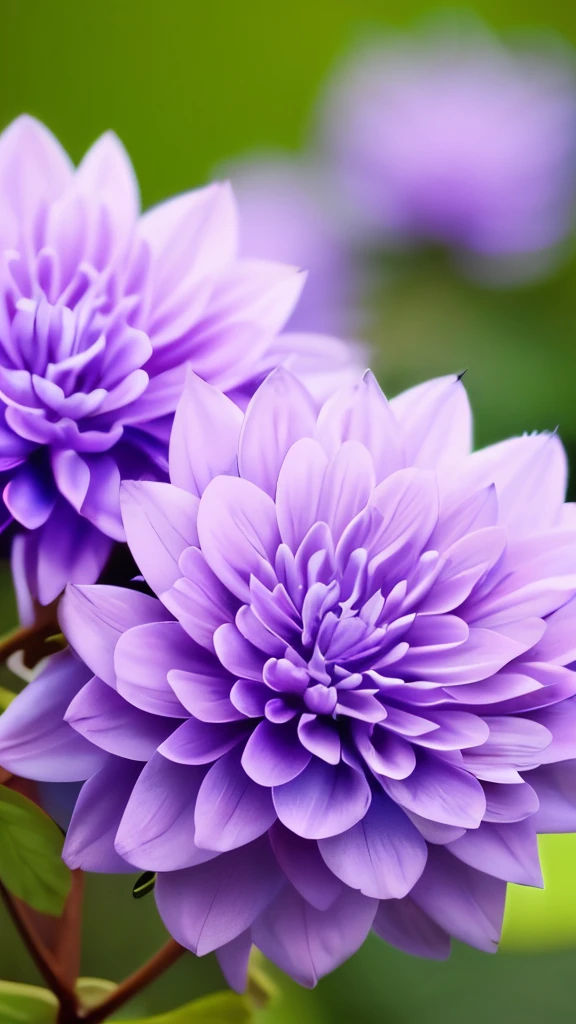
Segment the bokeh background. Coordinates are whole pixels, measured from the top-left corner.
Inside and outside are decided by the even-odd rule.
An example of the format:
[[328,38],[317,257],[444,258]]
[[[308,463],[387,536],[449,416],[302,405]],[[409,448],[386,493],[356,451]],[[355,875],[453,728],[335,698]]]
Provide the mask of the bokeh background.
[[[312,107],[332,66],[362,34],[413,25],[438,11],[432,4],[400,0],[292,0],[288,3],[250,0],[106,0],[96,4],[65,0],[3,0],[0,40],[0,127],[24,110],[41,118],[57,134],[76,161],[99,134],[112,127],[127,145],[139,178],[144,206],[209,180],[215,172],[245,154],[278,150],[297,153],[307,145]],[[571,458],[576,464],[576,247],[569,237],[553,270],[536,280],[513,287],[490,287],[461,272],[453,260],[426,248],[408,258],[396,256],[371,267],[371,308],[363,329],[373,347],[373,365],[389,394],[431,375],[468,370],[467,383],[475,411],[478,444],[526,430],[559,428]],[[483,1022],[489,1017],[493,1024],[573,1020],[576,982],[576,841],[566,836],[542,840],[546,892],[510,888],[503,948],[495,958],[458,946],[446,965],[414,960],[371,939],[360,953],[310,994],[280,980],[283,998],[261,1016],[262,1024],[338,1024],[352,1020],[388,1024]],[[83,974],[120,979],[163,941],[152,898],[134,902],[128,877],[88,879]],[[552,31],[576,47],[576,6],[563,0],[508,0],[507,4],[485,1],[472,10],[497,32]],[[189,958],[175,966],[129,1013],[158,1012],[222,985],[215,961]],[[12,980],[37,981],[7,921],[0,922],[0,976]],[[15,617],[6,568],[1,579],[1,633],[13,623]]]

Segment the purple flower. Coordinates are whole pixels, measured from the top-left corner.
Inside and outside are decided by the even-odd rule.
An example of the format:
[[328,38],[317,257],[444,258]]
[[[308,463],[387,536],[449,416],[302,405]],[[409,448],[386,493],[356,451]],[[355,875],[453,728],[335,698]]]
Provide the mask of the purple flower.
[[49,781],[86,781],[65,840],[68,864],[98,871],[157,871],[156,898],[164,923],[177,940],[200,955],[216,949],[230,983],[241,988],[251,942],[303,985],[311,985],[359,948],[370,929],[408,953],[440,958],[448,955],[451,936],[489,952],[499,940],[507,881],[541,886],[536,833],[576,829],[576,642],[576,523],[573,506],[564,504],[566,458],[556,435],[523,436],[470,455],[471,421],[465,390],[456,377],[430,381],[388,402],[371,375],[316,409],[297,378],[279,368],[260,386],[244,414],[222,393],[191,374],[176,414],[170,448],[171,483],[142,481],[123,484],[123,513],[129,545],[154,596],[117,587],[69,587],[61,607],[61,624],[76,654],[60,653],[0,717],[0,763],[17,773]]
[[187,363],[218,388],[243,402],[273,366],[290,357],[296,372],[311,370],[322,389],[330,386],[330,370],[349,369],[351,356],[343,344],[312,336],[276,336],[297,301],[304,276],[281,264],[237,258],[237,216],[229,185],[217,184],[179,196],[140,216],[137,185],[132,167],[119,141],[109,133],[95,143],[76,171],[55,138],[39,123],[25,116],[12,124],[0,138],[0,467],[4,480],[3,526],[13,519],[26,531],[15,542],[14,563],[24,618],[27,589],[45,605],[54,599],[68,581],[93,582],[107,560],[113,541],[125,539],[118,499],[122,478],[166,478],[168,434]]
[[333,332],[340,336],[358,334],[359,276],[355,270],[353,256],[339,224],[336,198],[331,195],[327,183],[328,176],[310,160],[277,156],[247,159],[226,168],[234,188],[240,213],[240,252],[248,258],[255,255],[304,267],[309,273],[301,298],[289,321],[290,328]]
[[505,257],[538,253],[555,245],[568,234],[574,205],[576,144],[576,83],[571,59],[561,47],[508,50],[486,32],[465,26],[463,31],[439,31],[380,44],[375,42],[360,50],[337,76],[327,97],[324,122],[328,151],[351,209],[367,231],[397,241],[432,240],[484,257]]

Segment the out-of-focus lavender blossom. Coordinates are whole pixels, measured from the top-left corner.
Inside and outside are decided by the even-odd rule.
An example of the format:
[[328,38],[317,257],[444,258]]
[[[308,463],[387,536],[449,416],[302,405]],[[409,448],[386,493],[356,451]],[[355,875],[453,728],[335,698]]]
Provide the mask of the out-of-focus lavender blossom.
[[123,514],[129,545],[154,595],[105,586],[69,587],[61,608],[61,624],[76,653],[60,653],[0,717],[0,763],[21,775],[53,781],[87,779],[66,836],[65,856],[70,866],[113,872],[140,869],[158,872],[155,899],[173,937],[200,955],[215,949],[231,985],[242,988],[251,943],[303,985],[311,985],[359,948],[370,929],[410,954],[447,957],[452,936],[488,952],[498,945],[507,882],[541,885],[536,833],[576,830],[576,642],[576,525],[573,506],[564,505],[566,466],[563,448],[555,435],[520,436],[471,455],[471,419],[465,391],[456,377],[430,381],[387,402],[372,376],[329,400],[318,414],[302,384],[284,369],[276,369],[255,393],[244,416],[222,393],[192,374],[176,414],[170,448],[171,482],[124,483]]
[[176,197],[140,216],[137,183],[127,155],[115,135],[107,134],[95,143],[76,170],[56,139],[39,123],[25,116],[12,124],[0,137],[0,467],[4,483],[3,526],[14,520],[23,528],[14,545],[14,571],[24,620],[30,617],[30,596],[45,605],[58,596],[67,581],[90,582],[97,578],[115,541],[125,539],[118,499],[121,478],[166,478],[168,436],[187,363],[218,388],[244,403],[271,367],[286,359],[297,373],[308,374],[322,397],[331,386],[330,372],[346,374],[351,358],[347,347],[321,336],[277,335],[297,301],[304,278],[295,268],[263,260],[237,258],[237,215],[230,186],[220,183]]
[[226,168],[238,202],[240,217],[239,253],[247,257],[256,256],[283,261],[307,269],[307,279],[299,302],[289,320],[289,329],[325,331],[343,336],[356,336],[359,332],[358,316],[360,303],[358,291],[361,276],[355,257],[341,229],[335,197],[330,192],[329,177],[306,156],[291,158],[270,156],[243,160]]
[[485,31],[466,25],[382,42],[373,41],[357,51],[341,69],[328,90],[322,116],[327,166],[333,169],[351,218],[360,234],[375,241],[409,243],[425,240],[442,243],[484,258],[532,258],[556,246],[569,232],[574,206],[576,172],[576,80],[571,56],[560,46],[508,49]]

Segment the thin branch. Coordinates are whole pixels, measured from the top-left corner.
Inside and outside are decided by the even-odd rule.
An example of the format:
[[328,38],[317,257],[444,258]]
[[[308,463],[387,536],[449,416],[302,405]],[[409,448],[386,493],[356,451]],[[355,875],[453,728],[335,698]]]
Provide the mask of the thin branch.
[[61,977],[56,964],[52,956],[30,926],[24,910],[0,881],[0,896],[14,925],[18,932],[29,954],[49,988],[59,1001],[61,1009],[72,1021],[76,1019],[77,1000],[73,991]]
[[37,637],[40,631],[37,625],[19,627],[10,633],[4,640],[0,642],[0,663],[5,663],[10,656],[16,652],[25,648],[29,642]]
[[83,873],[79,868],[72,872],[72,885],[65,906],[56,937],[56,942],[53,952],[58,969],[65,981],[71,988],[75,987],[80,970],[83,895],[84,891],[84,878]]
[[163,973],[184,954],[188,951],[173,939],[166,943],[164,947],[135,972],[129,976],[105,999],[86,1013],[80,1020],[85,1024],[100,1024]]
[[22,651],[24,664],[29,669],[33,668],[43,657],[62,649],[62,644],[57,637],[60,630],[57,617],[58,598],[48,606],[42,606],[35,602],[34,611],[34,620],[32,624],[18,627],[0,641],[0,663],[4,663],[10,656],[18,651]]

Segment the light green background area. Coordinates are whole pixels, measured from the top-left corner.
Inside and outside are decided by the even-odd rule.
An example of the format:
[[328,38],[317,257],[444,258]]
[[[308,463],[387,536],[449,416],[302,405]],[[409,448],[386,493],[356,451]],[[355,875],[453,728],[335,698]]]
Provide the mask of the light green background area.
[[[113,127],[125,142],[139,175],[144,205],[206,181],[212,168],[243,152],[278,147],[297,149],[306,137],[308,113],[327,70],[356,35],[378,25],[406,23],[433,10],[430,4],[391,0],[292,0],[288,3],[250,0],[112,0],[99,3],[70,0],[3,0],[0,40],[0,126],[24,110],[45,119],[77,160],[100,132]],[[490,291],[464,280],[447,261],[425,255],[408,268],[384,267],[376,301],[379,314],[372,332],[375,367],[390,392],[430,375],[468,368],[467,382],[476,413],[478,442],[483,443],[516,431],[559,426],[570,452],[576,453],[576,260],[569,253],[557,275],[533,287]],[[576,984],[576,838],[556,837],[541,841],[547,889],[543,892],[510,887],[503,952],[494,958],[459,946],[446,965],[413,960],[373,940],[353,959],[309,994],[287,983],[284,1003],[263,1015],[261,1024],[342,1024],[354,1020],[377,1024],[461,1024],[502,1024],[573,1021]],[[83,974],[118,979],[163,941],[152,897],[135,903],[128,878],[91,878],[88,886]],[[547,3],[493,0],[476,8],[497,29],[554,29],[576,44],[576,6],[559,0]],[[221,985],[215,962],[190,958],[177,964],[134,1009],[134,1015],[170,1007]],[[37,982],[8,923],[0,922],[0,977]],[[10,597],[4,584],[0,633],[10,625]]]

